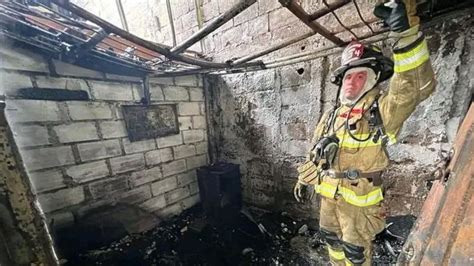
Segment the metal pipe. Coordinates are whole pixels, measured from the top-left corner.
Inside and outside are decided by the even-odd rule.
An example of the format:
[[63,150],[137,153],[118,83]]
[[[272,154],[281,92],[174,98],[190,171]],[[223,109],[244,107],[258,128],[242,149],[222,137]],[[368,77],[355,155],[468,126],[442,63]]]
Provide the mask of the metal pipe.
[[[69,2],[68,0],[51,0],[56,4],[63,8],[68,10],[73,13],[89,21],[94,23],[103,28],[106,32],[115,34],[119,35],[123,38],[135,43],[146,48],[159,53],[165,56],[170,59],[183,62],[194,65],[203,67],[212,68],[224,68],[229,66],[229,64],[223,63],[219,63],[211,62],[190,57],[171,53],[167,47],[161,44],[151,42],[147,41],[128,32],[112,24]],[[249,66],[257,64],[255,63],[249,63]]]
[[127,31],[129,31],[128,25],[126,19],[126,18],[123,7],[121,0],[116,0],[116,3],[119,14],[123,29]]
[[177,41],[176,40],[176,35],[175,30],[173,17],[170,2],[170,0],[166,0],[167,14],[168,12],[168,18],[171,30],[171,34],[172,38],[173,46],[176,46]]
[[202,28],[187,39],[170,50],[174,54],[179,54],[209,34],[219,27],[227,22],[247,8],[253,4],[257,2],[257,0],[242,0],[234,6],[229,10],[212,20],[209,24]]
[[351,0],[343,0],[330,4],[329,4],[324,8],[320,9],[314,13],[308,16],[311,21],[313,21],[333,11],[342,7],[351,2]]
[[332,33],[315,21],[311,20],[309,16],[304,9],[293,0],[279,0],[280,3],[290,11],[315,32],[318,33],[335,44],[342,46],[344,45],[344,42],[339,38],[332,34]]
[[257,58],[275,51],[288,46],[295,43],[305,39],[315,34],[316,33],[312,31],[304,34],[295,38],[283,41],[283,42],[272,47],[270,47],[255,54],[246,56],[232,62],[231,65],[232,65],[236,66],[249,61]]

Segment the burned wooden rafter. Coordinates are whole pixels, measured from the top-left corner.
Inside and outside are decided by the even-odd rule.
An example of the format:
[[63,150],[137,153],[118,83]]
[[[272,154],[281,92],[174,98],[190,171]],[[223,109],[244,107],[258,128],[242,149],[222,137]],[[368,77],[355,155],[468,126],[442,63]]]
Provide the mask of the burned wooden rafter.
[[[110,34],[113,33],[125,39],[143,47],[158,53],[170,59],[206,68],[212,68],[216,69],[229,67],[230,63],[217,63],[204,60],[170,52],[170,49],[163,45],[145,40],[126,31],[112,24],[69,2],[68,0],[52,0],[52,2],[76,15],[96,24]],[[260,66],[262,62],[254,62],[246,64],[246,66]],[[249,1],[256,1],[254,0],[246,0]]]
[[310,15],[298,4],[297,4],[295,0],[279,0],[280,3],[290,11],[315,32],[321,35],[335,44],[341,46],[342,46],[346,43],[344,41],[337,37],[328,30],[318,23],[310,18]]
[[208,24],[192,35],[187,39],[170,50],[172,54],[178,54],[184,51],[200,40],[205,37],[224,24],[249,7],[257,2],[257,0],[242,0],[239,2],[230,9],[225,12],[214,19]]

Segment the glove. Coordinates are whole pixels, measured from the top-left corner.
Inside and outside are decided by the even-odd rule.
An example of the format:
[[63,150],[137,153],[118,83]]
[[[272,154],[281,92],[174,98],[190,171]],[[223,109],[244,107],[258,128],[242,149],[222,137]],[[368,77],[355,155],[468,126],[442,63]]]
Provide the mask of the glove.
[[406,0],[403,2],[400,0],[392,0],[386,3],[377,5],[373,12],[375,16],[383,20],[385,24],[389,27],[391,31],[396,32],[402,32],[407,30],[410,28],[419,24],[419,18],[416,14],[416,0]]
[[308,160],[303,165],[299,166],[297,170],[299,174],[298,179],[304,183],[311,185],[317,184],[319,175],[320,174],[320,170],[312,161]]
[[314,189],[312,189],[312,186],[300,180],[298,180],[294,188],[293,193],[294,191],[294,196],[297,201],[298,202],[302,202],[307,200],[311,200],[314,195]]

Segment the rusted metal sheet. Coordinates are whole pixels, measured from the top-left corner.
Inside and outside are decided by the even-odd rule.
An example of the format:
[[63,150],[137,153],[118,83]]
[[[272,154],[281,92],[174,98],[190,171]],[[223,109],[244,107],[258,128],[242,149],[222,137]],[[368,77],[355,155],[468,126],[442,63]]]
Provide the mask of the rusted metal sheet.
[[474,139],[472,133],[474,129],[474,104],[472,104],[459,130],[453,147],[454,155],[446,170],[448,174],[447,178],[442,175],[442,180],[435,181],[425,202],[420,216],[404,247],[404,251],[399,258],[399,263],[403,265],[474,265],[474,201],[472,197],[474,190],[474,165],[472,161],[474,150]]

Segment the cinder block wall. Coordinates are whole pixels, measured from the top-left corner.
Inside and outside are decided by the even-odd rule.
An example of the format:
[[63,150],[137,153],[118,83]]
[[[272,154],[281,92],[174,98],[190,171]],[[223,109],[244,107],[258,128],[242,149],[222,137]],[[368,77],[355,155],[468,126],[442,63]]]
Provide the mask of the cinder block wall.
[[[3,95],[7,95],[6,112],[27,171],[42,209],[50,220],[54,219],[55,226],[69,224],[94,208],[121,202],[134,205],[164,218],[181,212],[199,202],[196,168],[208,163],[208,148],[202,78],[197,76],[151,79],[150,87],[152,104],[170,103],[177,104],[180,134],[135,142],[129,142],[120,106],[127,104],[138,104],[143,94],[141,79],[105,74],[54,61],[54,65],[59,76],[50,76],[48,65],[43,57],[28,51],[2,45],[0,49],[0,82]],[[91,101],[51,101],[16,99],[14,95],[17,89],[26,87],[51,88],[86,91],[90,95]]]
[[[296,177],[296,167],[305,157],[314,128],[321,114],[333,105],[337,88],[329,82],[330,73],[340,64],[337,55],[283,67],[250,73],[207,77],[210,103],[210,142],[216,159],[241,164],[243,193],[245,201],[249,204],[277,210],[293,211],[301,215],[317,216],[318,210],[317,200],[307,204],[299,204],[292,198],[292,190]],[[392,214],[417,214],[429,188],[425,179],[430,176],[442,152],[449,149],[460,121],[471,99],[473,81],[469,74],[473,71],[473,20],[472,9],[463,11],[438,21],[424,30],[430,45],[431,55],[439,83],[436,93],[419,107],[407,123],[400,136],[400,143],[391,148],[393,163],[387,175],[387,188],[386,200]],[[193,46],[215,61],[220,62],[252,54],[311,30],[276,0],[258,0],[257,2]],[[170,25],[166,12],[166,2],[162,0],[146,0],[142,1],[122,0],[132,33],[171,45]],[[188,0],[172,0],[171,5],[178,44],[199,29],[198,22],[202,21],[204,25],[233,6],[239,0],[215,0],[197,1],[200,12],[196,12],[196,2]],[[309,51],[332,44],[317,34],[311,37],[261,58],[267,60]],[[114,8],[104,9],[99,1],[83,0],[72,0],[77,4],[121,27],[118,11]],[[352,2],[335,12],[347,27],[360,22]],[[343,30],[331,13],[317,20],[332,32]],[[315,0],[300,0],[300,5],[310,14],[324,7],[324,2]],[[357,1],[363,16],[366,20],[373,18],[372,11],[376,1]],[[360,36],[369,33],[369,29],[363,26],[353,31]],[[346,40],[351,39],[353,35],[346,33],[337,35]]]

